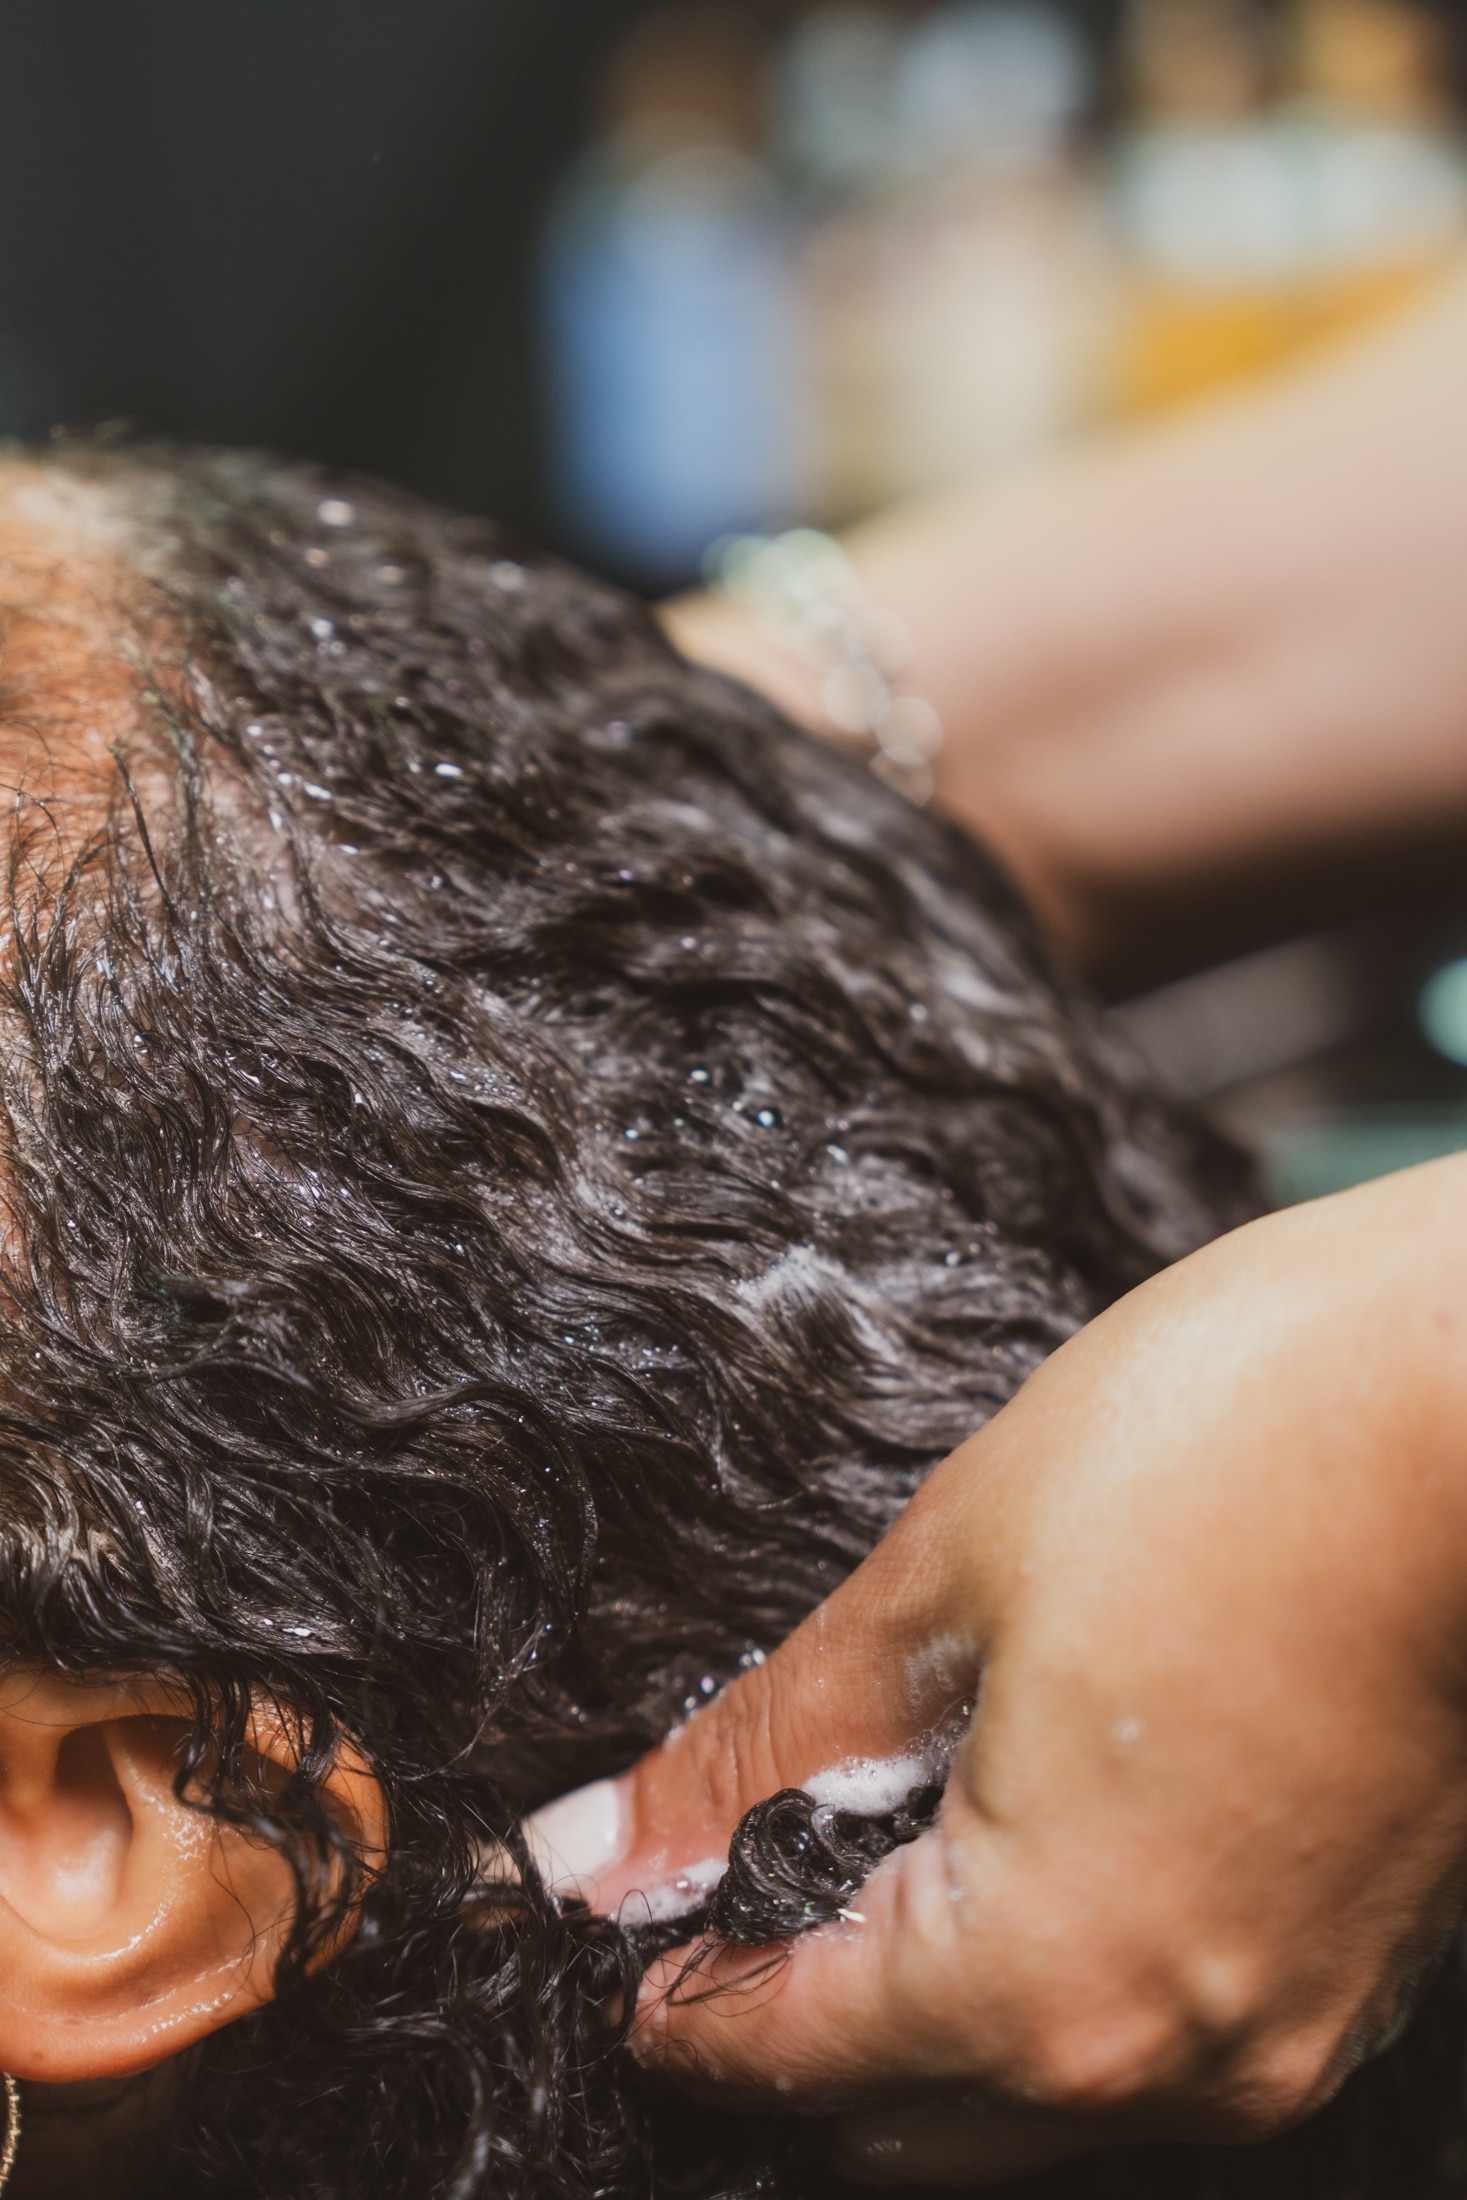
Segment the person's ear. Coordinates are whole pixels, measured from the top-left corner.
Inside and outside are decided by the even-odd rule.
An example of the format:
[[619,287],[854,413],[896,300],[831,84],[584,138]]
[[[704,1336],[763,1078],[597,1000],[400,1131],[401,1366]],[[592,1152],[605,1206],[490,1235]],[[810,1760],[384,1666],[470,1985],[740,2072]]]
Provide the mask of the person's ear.
[[[294,1889],[288,1867],[272,1848],[178,1800],[173,1787],[189,1722],[166,1685],[123,1681],[91,1686],[29,1671],[0,1678],[0,2068],[22,2078],[60,2083],[130,2074],[152,2066],[269,1999],[277,1956],[290,1925]],[[386,1833],[382,1793],[368,1771],[347,1752],[327,1783],[325,1799],[369,1859],[381,1857]],[[287,1772],[294,1767],[290,1736],[283,1721],[262,1717],[251,1723],[252,1746]]]

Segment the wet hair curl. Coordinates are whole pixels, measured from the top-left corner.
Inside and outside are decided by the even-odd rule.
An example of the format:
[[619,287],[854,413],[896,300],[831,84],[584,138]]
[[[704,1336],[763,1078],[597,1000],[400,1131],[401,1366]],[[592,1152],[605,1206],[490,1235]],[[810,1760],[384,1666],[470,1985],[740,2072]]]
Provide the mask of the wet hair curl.
[[[159,2178],[173,2191],[284,2200],[623,2200],[823,2190],[811,2135],[793,2124],[686,2116],[640,2086],[607,2009],[631,2001],[647,1945],[542,1887],[520,1830],[527,1809],[622,1766],[784,1634],[870,1547],[932,1464],[1000,1407],[1042,1357],[1123,1290],[1254,1208],[1252,1178],[1229,1148],[1151,1093],[1047,954],[997,867],[956,829],[916,812],[736,686],[682,664],[631,600],[472,522],[379,487],[227,454],[62,454],[128,512],[149,666],[150,742],[166,760],[167,802],[125,754],[108,824],[37,903],[24,804],[11,839],[12,952],[0,990],[0,1118],[9,1188],[0,1342],[0,1607],[15,1653],[73,1672],[172,1674],[195,1707],[182,1783],[290,1859],[300,1899],[274,2002],[190,2055]],[[821,1919],[934,1802],[866,1827],[784,1794],[744,1821],[706,1930],[773,1939]],[[379,1778],[390,1813],[390,1858],[372,1879],[321,1802],[321,1779],[347,1736]],[[1070,2172],[1064,2191],[1236,2191],[1227,2157],[1207,2152],[1168,2168]],[[262,1790],[245,1746],[249,1705],[266,1697],[297,1725],[301,1768],[281,1794]],[[1257,2193],[1354,2192],[1283,2169]],[[1409,2145],[1445,2159],[1412,2083]],[[330,1963],[314,1962],[358,1904],[360,1928]]]

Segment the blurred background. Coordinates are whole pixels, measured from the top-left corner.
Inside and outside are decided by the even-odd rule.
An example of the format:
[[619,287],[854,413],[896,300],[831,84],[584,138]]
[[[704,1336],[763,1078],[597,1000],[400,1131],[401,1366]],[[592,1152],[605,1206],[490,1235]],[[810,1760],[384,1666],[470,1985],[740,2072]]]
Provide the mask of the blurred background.
[[539,247],[551,509],[572,540],[655,588],[683,582],[720,531],[798,517],[832,527],[899,496],[1015,466],[1085,429],[1158,411],[1283,361],[1402,301],[1460,246],[1467,207],[1450,19],[1403,0],[1307,0],[1272,8],[1237,0],[1134,0],[1116,11],[1061,7],[1056,0],[957,0],[911,7],[842,0],[765,14],[730,0],[684,0],[646,13],[609,50],[594,87],[595,133],[555,191]]
[[[1467,253],[1466,0],[560,0],[0,0],[0,434],[119,421],[141,430],[259,444],[387,474],[446,502],[486,511],[652,594],[695,582],[707,547],[732,529],[843,524],[912,491],[1001,477],[1065,447],[1259,378],[1401,307]],[[1282,1197],[1306,1194],[1467,1142],[1467,836],[1455,827],[1362,864],[1266,881],[1144,924],[1098,976],[1118,1019],[1170,1079],[1262,1147]]]

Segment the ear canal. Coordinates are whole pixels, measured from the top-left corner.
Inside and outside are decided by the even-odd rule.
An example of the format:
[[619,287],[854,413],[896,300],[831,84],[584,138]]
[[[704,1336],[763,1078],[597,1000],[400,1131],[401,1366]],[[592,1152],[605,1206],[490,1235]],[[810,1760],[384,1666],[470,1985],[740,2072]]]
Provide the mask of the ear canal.
[[25,1750],[0,1746],[0,1896],[31,1929],[64,1942],[87,1941],[104,1928],[120,1901],[135,1828],[128,1790],[136,1781],[118,1774],[134,1774],[141,1761],[152,1760],[157,1776],[171,1778],[186,1722],[142,1715],[125,1720],[98,1721],[62,1730],[37,1726]]
[[[267,1999],[291,1912],[294,1882],[274,1849],[180,1800],[174,1789],[188,1723],[161,1684],[74,1684],[51,1674],[11,1673],[0,1682],[0,2071],[51,2082],[127,2075],[157,2063]],[[366,1769],[348,1759],[330,1801],[368,1849],[381,1844],[380,1794]],[[285,1731],[272,1724],[262,1731],[263,1753],[290,1769]]]

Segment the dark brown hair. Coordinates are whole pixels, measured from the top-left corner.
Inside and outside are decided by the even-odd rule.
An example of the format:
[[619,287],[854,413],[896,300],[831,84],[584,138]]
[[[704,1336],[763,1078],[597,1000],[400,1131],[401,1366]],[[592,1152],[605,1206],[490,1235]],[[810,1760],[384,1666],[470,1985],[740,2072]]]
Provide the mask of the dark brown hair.
[[[1148,1093],[1047,955],[995,865],[957,831],[911,809],[740,689],[680,662],[629,598],[405,496],[234,456],[143,453],[58,459],[111,481],[130,506],[167,642],[150,704],[169,749],[176,802],[147,813],[125,777],[108,826],[38,922],[23,910],[24,820],[15,829],[16,958],[3,992],[3,1131],[16,1228],[0,1312],[0,1608],[21,1652],[73,1671],[165,1670],[193,1693],[198,1727],[184,1781],[291,1857],[301,1899],[274,2006],[220,2034],[192,2059],[170,2187],[284,2200],[635,2199],[657,2189],[806,2191],[815,2175],[776,2127],[699,2124],[698,2140],[637,2093],[604,2010],[611,1985],[634,1986],[640,1950],[620,1925],[557,1905],[539,1885],[518,1831],[526,1808],[627,1761],[777,1639],[866,1551],[928,1468],[1005,1401],[1039,1359],[1121,1291],[1252,1208],[1252,1180],[1231,1150]],[[317,1791],[343,1734],[371,1761],[391,1810],[391,1861],[369,1888]],[[264,1691],[300,1725],[302,1771],[278,1797],[250,1781],[245,1706]],[[744,1926],[759,1917],[767,1814],[743,1836]],[[336,1961],[311,1967],[346,1904],[364,1896],[361,1928]],[[519,1884],[484,1879],[496,1843],[518,1860]]]

